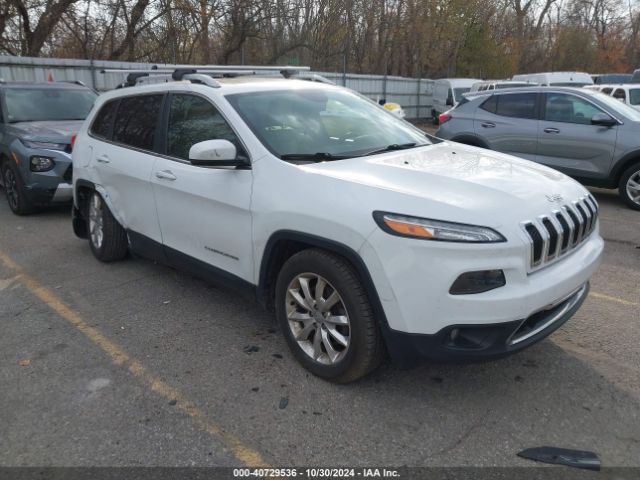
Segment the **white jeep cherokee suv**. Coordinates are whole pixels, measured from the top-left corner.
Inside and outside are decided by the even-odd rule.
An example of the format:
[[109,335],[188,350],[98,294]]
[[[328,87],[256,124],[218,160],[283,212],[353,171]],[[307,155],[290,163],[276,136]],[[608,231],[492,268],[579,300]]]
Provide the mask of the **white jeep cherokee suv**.
[[74,232],[87,240],[97,259],[107,262],[123,259],[129,251],[248,292],[266,306],[275,307],[277,320],[295,357],[312,373],[335,382],[350,382],[374,370],[386,353],[405,362],[424,357],[440,361],[465,361],[494,358],[520,350],[548,336],[574,314],[587,296],[589,281],[599,263],[604,243],[598,232],[598,203],[580,184],[550,168],[503,154],[435,139],[352,91],[340,87],[294,79],[243,77],[216,80],[194,73],[176,81],[123,88],[101,95],[77,136],[74,151]]

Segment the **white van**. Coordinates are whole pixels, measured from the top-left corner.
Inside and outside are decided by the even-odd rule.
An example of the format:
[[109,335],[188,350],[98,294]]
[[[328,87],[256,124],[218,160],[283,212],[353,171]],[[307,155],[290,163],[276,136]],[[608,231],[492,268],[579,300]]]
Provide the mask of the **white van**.
[[548,72],[544,73],[524,74],[513,75],[512,80],[517,81],[527,81],[536,83],[542,86],[569,86],[580,87],[594,84],[593,80],[589,74],[582,72]]
[[436,80],[434,84],[432,114],[434,123],[437,123],[440,114],[456,106],[461,99],[463,94],[470,91],[471,87],[476,83],[482,81],[479,79],[453,78],[449,79],[442,79]]
[[488,80],[474,83],[470,91],[471,92],[485,91],[489,90],[502,89],[515,88],[531,86],[536,86],[536,84],[532,82],[523,81],[503,80]]

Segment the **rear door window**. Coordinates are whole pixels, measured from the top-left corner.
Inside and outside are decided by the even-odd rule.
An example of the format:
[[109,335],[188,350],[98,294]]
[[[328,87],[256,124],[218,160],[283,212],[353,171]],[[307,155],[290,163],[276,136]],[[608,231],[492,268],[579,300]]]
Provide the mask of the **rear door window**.
[[163,94],[155,94],[151,95],[142,95],[122,98],[120,102],[113,130],[113,141],[129,146],[146,150],[153,150],[157,123],[161,109]]
[[497,96],[497,105],[496,114],[502,116],[529,119],[537,119],[536,104],[537,93],[519,93],[517,94],[505,94]]

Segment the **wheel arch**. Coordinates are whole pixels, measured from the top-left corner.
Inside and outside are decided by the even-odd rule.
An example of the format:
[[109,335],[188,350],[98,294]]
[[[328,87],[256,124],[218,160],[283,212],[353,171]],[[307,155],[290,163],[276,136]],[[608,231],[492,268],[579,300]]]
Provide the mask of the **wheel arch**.
[[381,302],[374,285],[373,280],[366,265],[358,253],[350,247],[340,242],[315,235],[291,230],[281,230],[273,233],[269,238],[264,249],[260,266],[257,293],[258,302],[270,308],[273,297],[277,275],[285,261],[299,251],[310,248],[319,248],[343,257],[355,270],[371,302],[374,313],[379,320],[386,325],[387,321]]
[[491,149],[487,142],[482,139],[476,135],[472,134],[460,134],[462,135],[457,135],[451,138],[450,141],[487,149]]
[[630,167],[635,164],[640,164],[640,149],[631,152],[622,157],[622,159],[618,161],[614,167],[613,172],[612,178],[615,185],[617,187],[625,171]]
[[333,240],[297,231],[281,230],[273,233],[267,242],[261,259],[258,284],[256,290],[256,295],[258,302],[267,307],[271,306],[275,292],[275,281],[277,273],[286,260],[292,255],[306,248],[320,248],[338,255],[348,261],[355,271],[365,290],[370,301],[374,316],[378,324],[386,350],[392,359],[407,367],[415,363],[416,359],[412,344],[407,342],[403,333],[392,329],[389,324],[379,296],[368,268],[359,254],[349,246]]
[[85,239],[88,237],[88,232],[87,223],[85,217],[85,209],[90,193],[96,190],[94,183],[86,180],[81,179],[75,181],[72,214],[72,224],[74,233],[78,238]]

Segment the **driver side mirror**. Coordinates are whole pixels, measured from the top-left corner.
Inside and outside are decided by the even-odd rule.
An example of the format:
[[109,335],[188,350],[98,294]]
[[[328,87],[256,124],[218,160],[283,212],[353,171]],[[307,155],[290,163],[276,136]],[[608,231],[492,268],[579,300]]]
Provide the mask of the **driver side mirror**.
[[248,163],[245,159],[237,158],[237,149],[230,141],[221,139],[203,141],[192,145],[189,151],[189,160],[191,164],[198,166],[214,167],[235,166],[247,165]]
[[616,120],[607,114],[603,113],[599,113],[594,115],[591,119],[591,124],[594,125],[607,127],[611,127],[618,124]]

